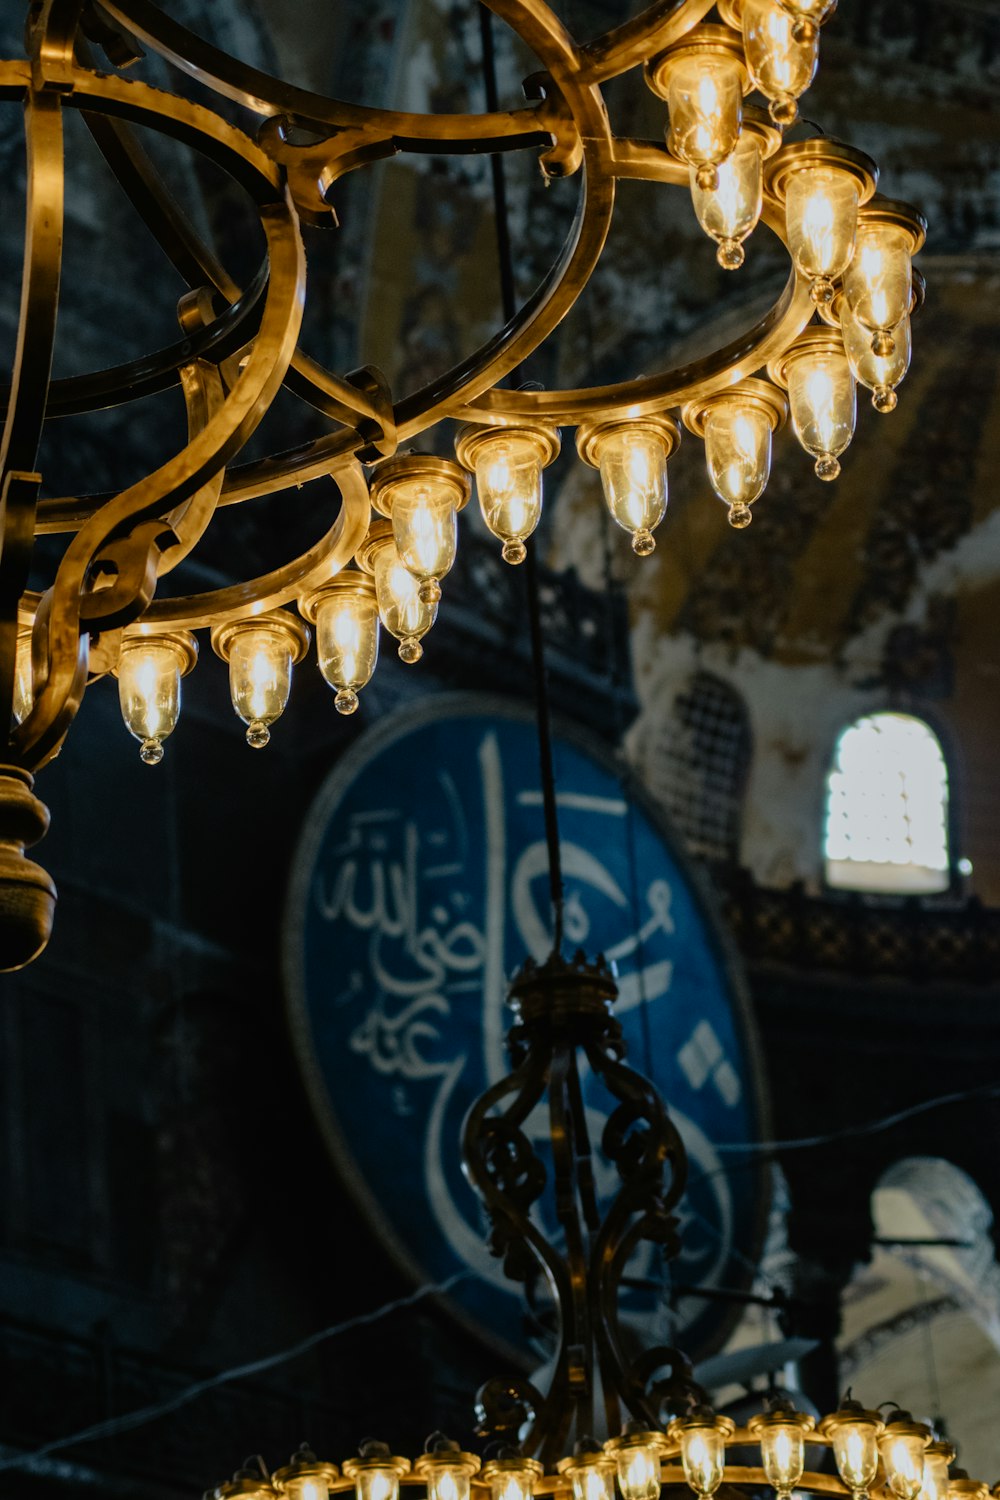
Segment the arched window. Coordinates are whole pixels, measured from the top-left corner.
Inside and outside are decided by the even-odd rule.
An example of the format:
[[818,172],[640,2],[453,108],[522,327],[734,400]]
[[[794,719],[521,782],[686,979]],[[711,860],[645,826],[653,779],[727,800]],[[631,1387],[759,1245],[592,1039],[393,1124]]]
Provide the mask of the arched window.
[[927,723],[907,714],[886,712],[864,716],[842,732],[828,781],[824,848],[827,884],[839,888],[886,893],[925,894],[946,890],[951,880],[948,841],[948,774],[940,744]]

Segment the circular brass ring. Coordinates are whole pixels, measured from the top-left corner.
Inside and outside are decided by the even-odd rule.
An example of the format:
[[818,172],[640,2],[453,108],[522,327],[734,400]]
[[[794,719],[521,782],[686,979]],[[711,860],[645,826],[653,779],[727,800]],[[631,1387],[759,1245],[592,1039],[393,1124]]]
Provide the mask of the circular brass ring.
[[212,628],[210,638],[213,650],[224,661],[228,662],[234,642],[239,635],[258,629],[265,629],[281,636],[291,653],[293,664],[298,664],[307,654],[312,634],[301,620],[287,611],[280,610],[258,614],[220,623]]
[[704,438],[707,420],[712,411],[722,405],[736,403],[742,406],[749,406],[765,414],[770,424],[772,432],[778,431],[786,422],[789,410],[787,398],[783,391],[770,381],[758,378],[748,378],[710,397],[687,403],[682,410],[682,419],[685,427],[697,437]]
[[422,478],[447,484],[453,493],[455,512],[461,511],[468,504],[471,494],[471,482],[468,474],[460,464],[445,458],[427,454],[397,454],[378,463],[371,473],[370,496],[372,508],[382,516],[391,518],[395,489],[400,484]]
[[838,355],[846,358],[842,335],[839,330],[823,324],[810,324],[782,354],[769,362],[767,368],[770,380],[783,389],[787,389],[788,381],[787,375],[788,367],[799,358],[812,354]]
[[908,249],[911,256],[917,254],[926,241],[927,221],[923,214],[913,206],[900,200],[893,200],[876,193],[859,211],[859,224],[874,224],[890,226],[904,231],[910,240]]
[[346,1479],[355,1480],[359,1474],[388,1470],[400,1479],[409,1474],[411,1469],[410,1460],[401,1456],[388,1454],[370,1458],[356,1457],[345,1460],[340,1467]]
[[604,438],[616,432],[631,431],[654,434],[662,441],[666,450],[664,459],[669,459],[681,443],[681,431],[676,419],[666,414],[651,414],[633,419],[619,416],[606,419],[595,419],[582,422],[577,429],[576,446],[580,458],[591,467],[599,468],[598,450]]
[[528,442],[533,445],[543,468],[549,466],[559,454],[561,449],[561,438],[557,427],[542,424],[489,426],[470,423],[461,426],[455,436],[455,449],[458,462],[469,471],[475,470],[478,455],[484,446],[501,435]]
[[694,57],[710,57],[735,63],[739,70],[741,91],[745,95],[751,91],[752,84],[740,35],[726,25],[704,24],[693,28],[682,38],[649,60],[643,70],[645,81],[654,94],[664,100],[668,99],[670,75],[677,65]]
[[[131,627],[123,632],[120,648],[119,656],[127,650],[142,645],[169,645],[176,649],[180,656],[182,663],[180,671],[182,677],[188,675],[197,664],[199,653],[199,641],[192,631],[184,630],[161,631],[144,623]],[[117,665],[112,671],[117,678],[118,672]]]
[[386,518],[377,517],[371,520],[366,534],[355,552],[355,560],[359,568],[367,574],[374,574],[375,559],[379,551],[388,543],[393,541],[392,522]]
[[[309,624],[314,625],[319,608],[328,599],[339,596],[365,597],[375,602],[375,586],[373,578],[367,573],[354,568],[346,568],[310,593],[300,598],[297,605],[299,613]],[[371,1460],[373,1467],[385,1466],[388,1460]]]
[[869,155],[856,148],[831,138],[819,137],[805,141],[786,144],[771,158],[765,169],[764,182],[765,192],[783,204],[785,199],[790,178],[800,171],[826,168],[839,171],[851,177],[857,187],[859,206],[867,203],[875,193],[879,174],[877,164]]

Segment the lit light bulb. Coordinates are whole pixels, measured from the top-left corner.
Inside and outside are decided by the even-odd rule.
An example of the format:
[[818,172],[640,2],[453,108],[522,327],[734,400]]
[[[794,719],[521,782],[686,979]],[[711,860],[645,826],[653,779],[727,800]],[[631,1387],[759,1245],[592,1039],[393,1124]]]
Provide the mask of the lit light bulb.
[[725,1439],[735,1431],[735,1424],[728,1417],[718,1416],[707,1407],[697,1407],[689,1418],[674,1419],[668,1430],[668,1436],[680,1440],[682,1462],[686,1479],[690,1488],[703,1500],[715,1493],[723,1480],[725,1463]]
[[371,499],[374,509],[391,519],[397,550],[404,566],[419,581],[422,602],[436,604],[441,598],[440,580],[453,566],[457,547],[457,513],[468,501],[471,486],[466,474],[456,463],[428,455],[402,455],[387,460],[376,468],[372,483]]
[[845,302],[841,308],[841,327],[845,348],[852,371],[857,381],[872,391],[872,404],[878,412],[885,414],[894,410],[897,404],[896,388],[906,375],[910,364],[912,349],[910,319],[906,314],[891,331],[892,350],[887,356],[880,356],[873,351],[870,332],[851,313]]
[[491,1500],[531,1500],[536,1481],[544,1475],[543,1465],[537,1461],[529,1458],[496,1458],[485,1464],[479,1477],[481,1482],[490,1485]]
[[456,451],[460,463],[475,473],[480,510],[487,527],[503,542],[502,557],[510,564],[522,563],[526,555],[525,540],[533,533],[540,519],[542,506],[542,471],[559,453],[559,438],[555,429],[490,429],[462,428],[456,439]]
[[695,168],[691,169],[691,195],[697,217],[704,231],[718,242],[717,261],[726,270],[736,270],[743,264],[745,257],[742,243],[756,227],[762,211],[762,156],[760,142],[752,132],[745,128],[735,149],[718,167],[716,187],[707,189],[700,186]]
[[890,1489],[898,1500],[917,1500],[923,1484],[924,1466],[924,1452],[930,1440],[930,1430],[925,1424],[913,1422],[908,1413],[898,1412],[887,1424],[877,1443]]
[[424,1479],[427,1485],[428,1500],[469,1500],[471,1489],[471,1479],[480,1469],[480,1460],[474,1455],[460,1451],[457,1445],[436,1434],[434,1449],[420,1456],[414,1465],[414,1473]]
[[188,632],[177,632],[156,636],[140,632],[123,637],[121,652],[115,674],[118,679],[120,705],[124,721],[131,734],[140,741],[140,757],[146,765],[158,764],[163,758],[163,742],[176,727],[181,705],[181,679],[194,665],[197,659],[198,647],[196,638]]
[[739,138],[742,114],[743,72],[737,61],[721,56],[690,55],[676,61],[669,71],[668,90],[669,122],[666,141],[672,154],[692,168],[698,185],[707,190],[717,186],[719,165],[734,150]]
[[797,41],[810,40],[815,36],[816,31],[836,5],[837,0],[779,0],[783,7],[793,19],[792,35]]
[[361,1447],[358,1457],[347,1460],[342,1467],[345,1478],[355,1480],[355,1500],[399,1500],[400,1479],[411,1470],[408,1459],[393,1455],[387,1444],[374,1440],[367,1440]]
[[581,1452],[579,1448],[573,1458],[565,1458],[557,1464],[559,1474],[570,1476],[573,1500],[615,1500],[614,1482],[616,1469],[615,1463],[598,1450]]
[[228,663],[231,700],[235,711],[247,726],[246,739],[251,748],[264,748],[270,741],[270,726],[284,712],[289,696],[293,664],[304,656],[309,644],[309,632],[303,624],[284,610],[215,627],[212,632],[213,649]]
[[730,400],[720,402],[711,409],[705,421],[705,453],[710,480],[716,493],[729,507],[729,522],[739,529],[750,523],[750,507],[764,492],[770,473],[772,444],[772,425],[764,410]]
[[955,1450],[949,1443],[938,1441],[929,1443],[924,1455],[924,1471],[919,1500],[947,1500],[949,1479],[948,1466],[955,1456]]
[[582,423],[577,434],[578,452],[584,461],[599,468],[603,492],[610,514],[619,526],[631,533],[633,550],[640,556],[648,556],[655,548],[653,531],[663,519],[668,501],[667,460],[680,441],[680,430],[672,419],[659,415],[647,418],[607,423]]
[[799,273],[811,280],[810,293],[815,303],[828,304],[834,296],[834,280],[844,272],[850,262],[854,248],[859,200],[858,184],[851,174],[832,167],[810,166],[791,173],[787,185],[785,211],[789,250]]
[[797,101],[808,88],[815,75],[818,59],[818,34],[815,28],[810,31],[777,0],[742,0],[742,28],[748,68],[753,83],[769,100],[769,112],[776,125],[785,127],[794,123],[798,113]]
[[12,708],[14,721],[19,724],[27,718],[33,705],[33,679],[31,633],[31,627],[18,629],[16,641],[15,676]]
[[855,382],[840,334],[829,328],[811,326],[804,331],[782,358],[768,366],[773,379],[787,387],[793,425],[800,443],[815,459],[815,472],[822,480],[834,480],[840,473],[839,455],[848,447],[853,435],[856,415]]
[[769,1411],[754,1417],[749,1424],[749,1430],[759,1440],[765,1474],[780,1500],[789,1500],[804,1471],[804,1450],[805,1434],[813,1428],[814,1422],[811,1416],[796,1411],[787,1398],[777,1398]]
[[751,523],[751,507],[764,491],[770,476],[773,434],[788,418],[788,401],[776,385],[762,379],[747,379],[714,396],[690,403],[683,410],[684,424],[705,442],[706,465],[714,491],[727,507],[729,523],[740,530]]
[[644,1430],[639,1423],[629,1423],[620,1437],[607,1441],[605,1450],[615,1458],[620,1489],[624,1500],[659,1500],[661,1485],[661,1452],[667,1445],[662,1432]]
[[374,580],[369,575],[347,569],[302,604],[302,614],[316,626],[318,666],[325,680],[336,690],[335,707],[342,714],[352,714],[358,707],[358,692],[370,680],[377,662],[379,638],[379,621]]
[[851,313],[869,332],[873,353],[882,357],[891,356],[894,348],[894,328],[909,313],[912,290],[912,233],[900,224],[889,223],[862,215],[857,228],[855,252],[844,276],[844,293]]
[[272,1477],[273,1491],[292,1500],[329,1500],[331,1484],[339,1478],[339,1471],[335,1465],[320,1461],[304,1443],[292,1457],[288,1465],[276,1471]]
[[371,550],[371,564],[374,575],[378,612],[383,626],[399,641],[398,654],[403,663],[413,664],[420,660],[423,651],[421,640],[434,624],[437,612],[437,602],[425,602],[421,597],[420,583],[402,563],[390,530],[382,534]]
[[858,1402],[847,1399],[837,1412],[823,1420],[819,1429],[822,1435],[831,1437],[836,1465],[841,1478],[856,1500],[864,1500],[878,1471],[878,1439],[885,1426],[876,1412],[866,1411]]

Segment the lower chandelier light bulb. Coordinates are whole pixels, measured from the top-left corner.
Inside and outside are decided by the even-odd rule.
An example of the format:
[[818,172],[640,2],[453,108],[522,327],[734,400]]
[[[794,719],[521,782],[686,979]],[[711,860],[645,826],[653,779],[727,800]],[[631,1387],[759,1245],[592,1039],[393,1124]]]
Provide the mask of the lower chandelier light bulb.
[[358,693],[372,677],[378,659],[379,623],[375,583],[371,576],[357,569],[347,569],[300,603],[300,613],[315,627],[318,665],[322,676],[336,692],[335,707],[339,713],[347,715],[356,711],[359,705]]
[[398,656],[405,664],[412,665],[421,659],[423,653],[422,640],[436,620],[438,602],[422,598],[420,581],[404,566],[395,543],[392,525],[388,520],[376,519],[371,524],[366,538],[356,557],[360,569],[373,576],[379,618],[386,630],[399,641]]
[[440,580],[451,570],[457,551],[457,514],[468,502],[471,486],[467,473],[456,463],[430,455],[406,454],[390,458],[377,466],[372,477],[371,504],[377,512],[391,519],[395,543],[402,564],[418,582],[421,604],[436,605],[441,597]]
[[855,1500],[865,1500],[878,1471],[878,1440],[884,1428],[884,1423],[877,1412],[868,1411],[857,1402],[848,1398],[842,1402],[840,1409],[822,1421],[819,1430],[822,1435],[831,1438],[836,1466],[841,1479],[851,1492]]
[[788,414],[788,403],[784,393],[769,381],[748,378],[716,396],[687,404],[682,417],[689,430],[704,439],[707,469],[714,491],[727,507],[729,524],[740,530],[749,525],[752,517],[751,507],[764,491],[770,477],[773,433],[784,424]]
[[293,665],[302,659],[308,648],[310,635],[304,624],[286,611],[275,611],[214,627],[211,636],[213,649],[229,666],[230,693],[234,710],[247,726],[246,739],[251,748],[263,748],[270,742],[270,727],[284,711],[289,697]]
[[668,1436],[680,1441],[683,1468],[689,1486],[701,1500],[706,1500],[719,1489],[724,1475],[726,1438],[731,1437],[736,1425],[730,1418],[716,1414],[710,1407],[695,1407],[689,1416],[673,1420],[668,1429]]
[[805,1435],[816,1425],[812,1416],[796,1411],[787,1397],[774,1400],[770,1410],[753,1418],[748,1425],[750,1431],[760,1443],[763,1465],[767,1479],[776,1492],[777,1500],[791,1500],[792,1494],[802,1477],[805,1465]]
[[640,556],[648,556],[655,548],[654,531],[665,515],[668,498],[667,460],[680,443],[680,429],[673,419],[664,414],[633,419],[581,423],[577,433],[577,449],[584,462],[599,469],[603,491],[609,512],[618,525],[631,534],[633,550]]
[[884,1431],[878,1438],[877,1445],[891,1492],[899,1500],[917,1500],[923,1485],[925,1451],[931,1440],[931,1430],[927,1425],[914,1421],[908,1412],[897,1410],[886,1424]]
[[355,1500],[398,1500],[400,1489],[400,1479],[410,1471],[410,1460],[392,1454],[387,1444],[374,1440],[367,1440],[360,1448],[358,1457],[347,1460],[342,1466],[344,1477],[355,1481]]
[[745,127],[736,148],[719,166],[715,186],[707,189],[700,185],[695,170],[691,171],[691,195],[697,217],[704,231],[717,242],[717,261],[724,270],[737,270],[745,261],[744,243],[758,223],[762,209],[762,156],[761,143],[754,132]]
[[628,1423],[619,1437],[609,1440],[605,1445],[605,1451],[615,1458],[619,1485],[624,1500],[659,1500],[661,1488],[661,1455],[668,1445],[662,1432],[644,1430],[639,1423]]
[[895,410],[898,402],[896,387],[902,382],[909,368],[912,349],[909,314],[905,315],[892,330],[892,351],[885,357],[874,352],[870,331],[857,321],[844,301],[841,307],[840,325],[849,362],[856,380],[872,392],[872,404],[879,413],[886,414]]
[[808,326],[784,354],[767,367],[773,381],[787,389],[793,426],[800,443],[815,459],[814,469],[818,478],[828,481],[837,478],[840,472],[839,456],[847,449],[853,436],[856,417],[855,382],[839,331],[825,326]]
[[131,734],[140,741],[140,757],[146,765],[158,764],[163,758],[163,742],[176,727],[181,705],[181,678],[192,670],[197,660],[198,646],[196,637],[188,631],[168,632],[157,635],[140,627],[124,633],[115,674],[118,680],[120,705],[124,721]]
[[481,513],[489,530],[503,542],[502,556],[509,564],[520,564],[526,556],[526,540],[537,527],[542,512],[542,471],[559,455],[560,441],[557,429],[548,427],[484,428],[465,426],[456,435],[456,453],[459,463],[474,474]]

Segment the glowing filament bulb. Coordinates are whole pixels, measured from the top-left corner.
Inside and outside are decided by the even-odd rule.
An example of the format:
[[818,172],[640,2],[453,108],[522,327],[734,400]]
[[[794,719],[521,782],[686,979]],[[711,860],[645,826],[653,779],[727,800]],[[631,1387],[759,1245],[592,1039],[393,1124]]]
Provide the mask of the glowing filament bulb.
[[420,581],[403,565],[393,539],[389,538],[381,544],[374,558],[374,572],[379,616],[386,629],[399,640],[398,656],[407,664],[418,662],[422,655],[421,638],[430,630],[436,618],[437,602],[422,600]]
[[775,1489],[780,1500],[788,1500],[794,1488],[801,1478],[804,1470],[804,1440],[802,1428],[794,1424],[781,1424],[765,1428],[761,1435],[761,1443],[765,1472],[769,1482]]
[[192,667],[197,656],[197,642],[185,632],[170,636],[158,637],[139,635],[124,638],[117,669],[120,705],[124,721],[131,734],[140,741],[140,756],[145,764],[157,764],[163,758],[163,742],[177,725],[181,701],[181,676]]
[[715,188],[701,188],[695,168],[691,170],[691,193],[696,215],[704,231],[718,242],[717,261],[726,270],[736,270],[743,264],[745,256],[742,243],[756,227],[762,211],[762,161],[760,147],[754,136],[745,130],[733,152],[718,166]]
[[502,554],[505,561],[514,564],[522,562],[526,555],[526,540],[538,525],[542,508],[542,470],[560,453],[558,430],[540,425],[530,428],[493,429],[470,427],[461,428],[456,438],[456,451],[460,464],[475,473],[480,511],[489,530],[503,542]]
[[801,445],[816,458],[815,473],[823,480],[834,480],[840,472],[839,456],[848,446],[853,435],[856,413],[855,382],[845,353],[808,349],[790,361],[787,368],[788,390],[793,424]]
[[669,70],[667,89],[669,120],[667,139],[671,152],[694,170],[699,185],[708,190],[716,185],[719,165],[735,147],[739,138],[742,115],[742,77],[740,65],[735,59],[692,51],[676,59]]
[[661,1459],[657,1449],[644,1446],[635,1446],[619,1450],[617,1454],[617,1466],[619,1483],[624,1500],[658,1500],[661,1486]]
[[883,1462],[890,1489],[898,1500],[917,1500],[923,1484],[924,1468],[924,1451],[930,1438],[930,1430],[923,1425],[897,1417],[890,1421],[878,1441],[878,1449]]
[[710,480],[717,495],[729,508],[729,522],[741,529],[751,522],[750,507],[762,494],[770,476],[772,441],[772,426],[766,412],[752,405],[743,405],[735,399],[720,401],[709,413],[705,421],[705,451]]
[[912,240],[905,230],[895,225],[863,221],[858,227],[855,253],[844,277],[844,292],[852,315],[869,330],[873,352],[883,357],[891,355],[894,348],[893,328],[909,313],[912,288],[912,276],[910,247]]
[[833,1431],[833,1442],[834,1456],[840,1476],[856,1497],[866,1494],[877,1473],[878,1461],[877,1436],[879,1427],[868,1421],[844,1421],[837,1424]]
[[399,1500],[400,1478],[409,1472],[410,1466],[408,1460],[393,1455],[385,1443],[369,1439],[361,1447],[358,1457],[347,1460],[343,1465],[344,1477],[355,1481],[355,1500]]
[[560,1472],[569,1472],[574,1500],[615,1500],[614,1482],[615,1464],[598,1452],[592,1459],[588,1456],[560,1462]]
[[873,351],[871,334],[853,315],[845,304],[841,313],[841,326],[845,348],[852,371],[857,381],[872,391],[872,404],[878,412],[885,414],[894,410],[897,404],[896,388],[908,372],[912,350],[910,320],[907,314],[891,331],[892,351],[883,357]]
[[845,271],[853,254],[859,201],[858,188],[852,176],[846,172],[824,167],[808,167],[795,172],[790,176],[786,196],[786,226],[790,251],[798,271],[811,280],[810,293],[815,302],[825,304],[833,300],[834,280]]
[[440,580],[453,566],[457,547],[457,512],[468,500],[469,482],[463,470],[453,462],[426,455],[405,455],[391,459],[376,469],[372,487],[372,503],[375,508],[391,518],[394,539],[402,563],[421,585],[421,595],[424,603],[437,603],[441,598]]
[[358,692],[370,679],[378,661],[379,621],[374,584],[367,576],[349,572],[341,575],[315,600],[313,617],[316,623],[318,664],[324,679],[336,689],[335,708],[342,714],[352,714],[358,707]]
[[682,1435],[682,1459],[685,1475],[689,1485],[699,1497],[706,1497],[715,1493],[722,1481],[724,1469],[724,1448],[721,1434],[712,1428],[697,1427],[684,1431]]
[[638,555],[646,556],[655,549],[655,540],[652,533],[665,516],[668,496],[666,445],[656,433],[638,427],[609,433],[600,443],[598,448],[601,482],[610,513],[619,526],[631,533],[633,548]]
[[801,27],[800,19],[793,17],[779,0],[742,0],[742,26],[747,63],[753,83],[769,100],[769,112],[776,125],[786,127],[795,121],[798,111],[797,100],[808,88],[815,74],[818,60],[818,37],[815,27],[809,32]]

